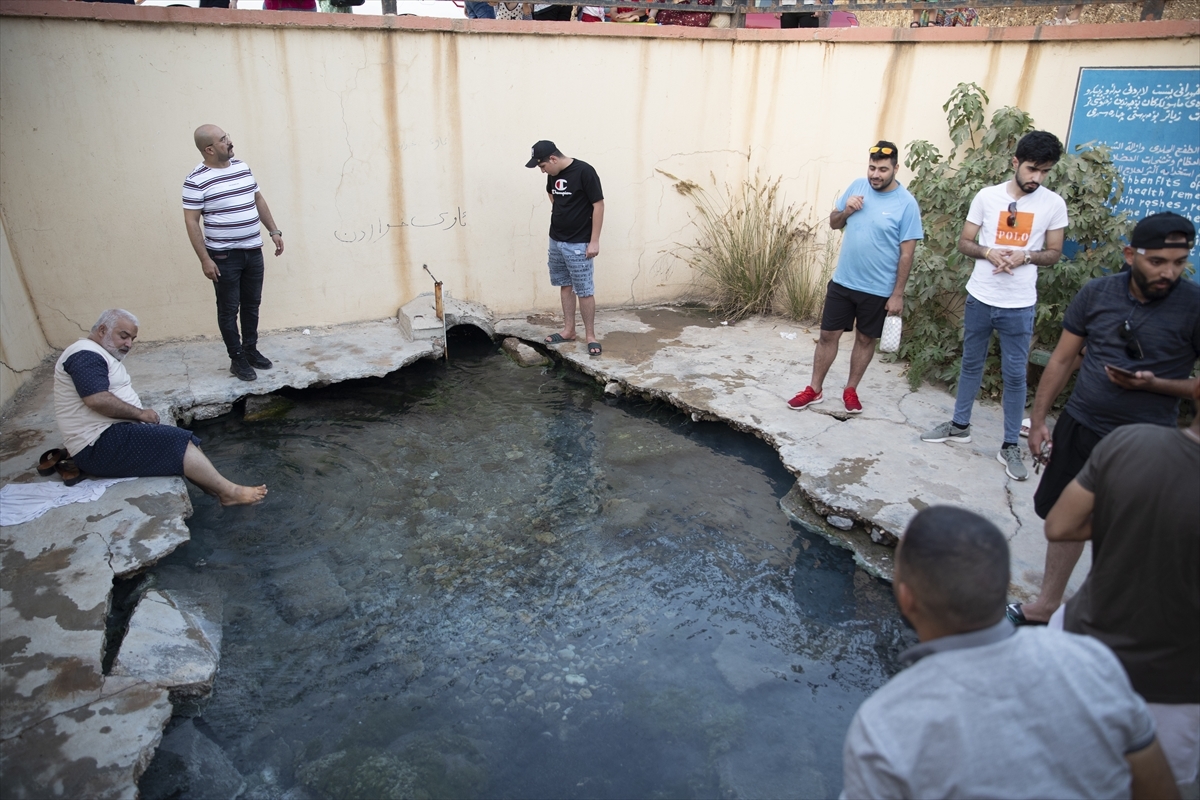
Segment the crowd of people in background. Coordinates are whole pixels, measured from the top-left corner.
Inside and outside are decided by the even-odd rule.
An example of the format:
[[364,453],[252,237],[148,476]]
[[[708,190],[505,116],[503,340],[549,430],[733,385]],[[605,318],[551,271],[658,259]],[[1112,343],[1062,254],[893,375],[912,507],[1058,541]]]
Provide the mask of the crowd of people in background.
[[[490,2],[467,0],[455,3],[469,19],[600,22],[670,25],[694,27],[731,27],[731,15],[694,8],[667,9],[579,4],[519,2]],[[760,24],[752,27],[778,27],[784,29],[828,27],[855,27],[859,24],[855,13],[823,6],[819,0],[803,0],[800,6],[805,10],[756,15],[778,20],[767,25]],[[979,13],[972,7],[913,9],[910,28],[974,26],[979,24]],[[263,10],[352,13],[355,7],[364,5],[366,0],[261,0]],[[1058,6],[1054,15],[1039,24],[1052,25],[1074,25],[1080,22],[1083,4]],[[197,0],[200,8],[238,9],[238,0]],[[717,0],[672,0],[676,6],[715,6]],[[1161,19],[1161,8],[1147,9],[1142,12],[1142,20]],[[87,2],[141,4],[146,0],[82,0]],[[173,3],[169,5],[186,6],[190,3]]]

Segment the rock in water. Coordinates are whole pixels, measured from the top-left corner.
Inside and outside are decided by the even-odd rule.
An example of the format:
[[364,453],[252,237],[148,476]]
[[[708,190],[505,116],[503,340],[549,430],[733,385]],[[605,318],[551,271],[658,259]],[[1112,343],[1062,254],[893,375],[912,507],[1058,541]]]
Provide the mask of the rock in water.
[[261,396],[253,395],[246,398],[243,420],[247,422],[261,421],[282,418],[293,408],[294,404],[290,401],[277,395],[270,394]]
[[245,780],[220,747],[196,728],[189,719],[164,736],[157,754],[140,783],[143,795],[179,797],[183,800],[203,798],[230,800],[239,796],[245,788]]
[[539,366],[549,363],[549,359],[528,345],[513,337],[503,339],[501,346],[505,353],[520,366],[524,367]]
[[317,624],[339,616],[349,608],[348,596],[326,564],[317,558],[305,563],[273,571],[270,580],[274,586],[281,616],[290,624],[305,627]]

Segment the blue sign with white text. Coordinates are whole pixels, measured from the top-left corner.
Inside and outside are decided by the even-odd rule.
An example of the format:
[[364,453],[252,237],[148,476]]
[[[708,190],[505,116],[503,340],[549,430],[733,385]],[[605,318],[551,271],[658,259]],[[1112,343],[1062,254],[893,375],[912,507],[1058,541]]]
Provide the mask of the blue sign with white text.
[[1081,68],[1067,143],[1068,152],[1075,152],[1075,146],[1091,143],[1107,145],[1124,182],[1124,193],[1116,210],[1128,212],[1134,222],[1159,211],[1172,211],[1200,224],[1200,68]]

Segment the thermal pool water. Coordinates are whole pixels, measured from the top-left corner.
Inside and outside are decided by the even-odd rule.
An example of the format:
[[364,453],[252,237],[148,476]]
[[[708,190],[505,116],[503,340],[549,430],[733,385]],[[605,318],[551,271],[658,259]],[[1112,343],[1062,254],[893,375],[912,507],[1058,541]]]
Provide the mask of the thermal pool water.
[[228,795],[240,788],[246,799],[832,797],[841,789],[841,744],[856,706],[895,671],[895,654],[912,640],[898,619],[888,586],[856,568],[849,553],[787,520],[777,503],[794,482],[770,446],[718,423],[696,423],[665,405],[606,398],[594,380],[563,369],[519,369],[482,336],[452,330],[451,364],[422,362],[386,377],[291,393],[272,419],[247,423],[237,414],[194,426],[216,466],[236,480],[264,479],[271,493],[260,507],[224,510],[196,493],[191,542],[160,563],[141,584],[200,596],[224,627],[220,669],[210,698],[179,704],[162,747],[140,784],[146,800]]

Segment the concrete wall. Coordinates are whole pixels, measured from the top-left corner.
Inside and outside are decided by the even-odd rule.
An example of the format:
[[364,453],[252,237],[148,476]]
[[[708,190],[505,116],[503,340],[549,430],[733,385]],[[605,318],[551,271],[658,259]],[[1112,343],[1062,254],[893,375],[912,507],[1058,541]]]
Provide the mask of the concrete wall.
[[34,309],[19,266],[14,260],[2,214],[0,214],[0,405],[4,404],[28,378],[34,368],[51,352]]
[[124,305],[140,316],[144,340],[216,334],[212,292],[185,237],[180,204],[181,181],[199,159],[190,139],[196,125],[214,121],[232,134],[236,155],[250,163],[284,233],[287,251],[278,260],[270,255],[262,324],[267,329],[383,318],[431,284],[420,265],[427,263],[452,294],[504,312],[558,307],[543,264],[549,209],[541,174],[522,168],[534,140],[548,138],[597,167],[605,188],[607,213],[597,269],[597,300],[603,305],[671,300],[684,292],[692,275],[669,251],[689,239],[690,203],[663,173],[702,182],[735,183],[754,171],[783,178],[788,198],[824,216],[841,190],[865,169],[867,147],[877,139],[946,141],[942,104],[959,81],[977,81],[991,94],[992,108],[1015,103],[1064,138],[1079,67],[1196,64],[1200,25],[1194,22],[1042,29],[719,31],[164,9],[68,3],[7,2],[0,7],[0,210],[48,343],[68,345],[104,306]]

